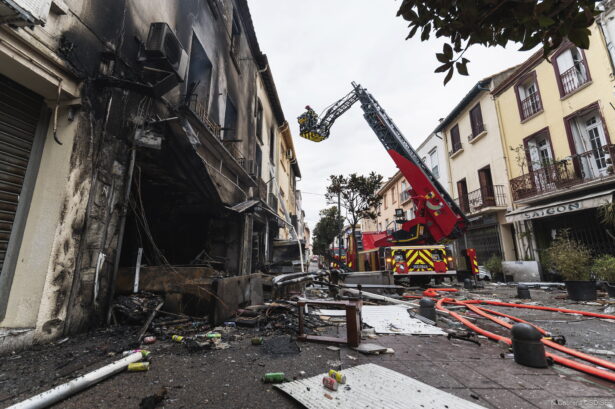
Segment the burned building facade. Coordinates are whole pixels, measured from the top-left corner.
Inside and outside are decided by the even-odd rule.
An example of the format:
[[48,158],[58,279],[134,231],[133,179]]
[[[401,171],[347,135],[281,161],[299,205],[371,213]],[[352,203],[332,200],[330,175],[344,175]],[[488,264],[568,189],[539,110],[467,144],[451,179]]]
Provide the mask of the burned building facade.
[[3,261],[0,276],[0,352],[77,331],[105,321],[119,275],[146,266],[166,266],[166,276],[182,275],[178,266],[204,265],[224,275],[241,277],[267,267],[273,242],[280,234],[280,226],[288,226],[293,214],[280,215],[279,158],[290,159],[288,151],[290,136],[266,56],[260,51],[246,0],[188,0],[177,2],[158,0],[123,0],[80,2],[76,0],[0,1],[0,255]]

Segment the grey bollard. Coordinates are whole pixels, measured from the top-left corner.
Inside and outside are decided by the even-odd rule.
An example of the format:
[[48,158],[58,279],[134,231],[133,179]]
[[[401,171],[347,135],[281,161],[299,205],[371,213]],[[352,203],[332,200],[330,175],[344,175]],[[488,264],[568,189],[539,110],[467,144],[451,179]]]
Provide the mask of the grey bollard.
[[511,332],[512,345],[515,362],[525,366],[537,368],[546,368],[548,365],[544,345],[541,341],[542,335],[536,328],[529,324],[525,323],[518,323],[513,325]]
[[469,290],[474,289],[474,283],[473,279],[469,278],[465,278],[464,281],[464,288]]
[[419,302],[419,309],[418,314],[432,321],[436,322],[437,318],[437,315],[435,307],[435,301],[429,298],[422,298]]
[[524,284],[520,284],[518,285],[517,286],[517,298],[522,299],[531,299],[531,296],[530,291],[528,286]]

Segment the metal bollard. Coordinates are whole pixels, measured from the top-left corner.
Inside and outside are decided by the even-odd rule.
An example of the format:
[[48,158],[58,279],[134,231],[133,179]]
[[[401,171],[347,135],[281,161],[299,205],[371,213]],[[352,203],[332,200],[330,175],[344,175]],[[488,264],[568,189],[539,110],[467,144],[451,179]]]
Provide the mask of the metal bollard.
[[473,279],[469,278],[465,278],[464,281],[464,288],[469,290],[474,289],[474,283]]
[[426,297],[419,300],[419,309],[418,314],[432,321],[436,322],[437,318],[437,315],[435,307],[435,302],[431,299]]
[[530,291],[528,286],[524,284],[518,284],[517,287],[517,298],[522,299],[531,299],[531,296]]
[[544,368],[548,366],[544,345],[541,341],[542,335],[536,328],[529,324],[523,323],[518,323],[513,325],[511,332],[512,345],[515,362],[521,365],[538,368]]

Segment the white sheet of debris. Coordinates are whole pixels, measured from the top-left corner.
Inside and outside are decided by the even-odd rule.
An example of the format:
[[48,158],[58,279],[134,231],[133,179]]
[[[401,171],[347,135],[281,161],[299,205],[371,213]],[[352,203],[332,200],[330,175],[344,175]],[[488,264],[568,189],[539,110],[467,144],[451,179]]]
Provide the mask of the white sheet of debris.
[[339,385],[338,391],[331,391],[323,386],[322,379],[326,374],[282,384],[274,385],[289,395],[309,409],[346,409],[367,408],[390,409],[440,409],[444,408],[467,409],[479,409],[484,407],[433,387],[390,369],[371,363],[353,367],[342,371],[346,378],[346,385]]
[[423,335],[446,335],[446,333],[436,326],[430,325],[409,316],[407,307],[398,305],[389,305],[385,306],[364,306],[362,310],[362,322],[374,328],[375,332],[381,334],[400,334]]

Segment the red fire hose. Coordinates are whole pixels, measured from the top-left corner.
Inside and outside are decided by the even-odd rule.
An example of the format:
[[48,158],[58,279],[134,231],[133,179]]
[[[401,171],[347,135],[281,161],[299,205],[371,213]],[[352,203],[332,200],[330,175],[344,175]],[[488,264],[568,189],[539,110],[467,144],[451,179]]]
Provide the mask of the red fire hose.
[[455,288],[427,288],[423,293],[424,296],[429,297],[438,297],[441,295],[437,293],[439,292],[458,292],[459,290]]
[[[449,310],[442,305],[445,303],[450,303],[465,306],[474,312],[499,324],[507,328],[513,327],[508,323],[503,321],[487,313],[486,311],[493,312],[482,307],[476,307],[471,304],[488,304],[514,307],[518,308],[539,309],[544,310],[578,314],[589,316],[599,316],[600,318],[615,319],[615,316],[604,314],[599,314],[588,312],[548,307],[532,306],[481,300],[469,300],[460,302],[456,300],[448,298],[442,298],[436,302],[436,308],[449,314],[461,322],[467,327],[491,339],[506,342],[509,346],[513,342],[508,338],[482,329],[455,312]],[[610,381],[615,383],[615,374],[557,355],[550,353],[546,353],[546,356],[550,358],[555,362],[569,367]],[[615,365],[611,362],[568,348],[548,340],[541,341],[550,347],[607,368],[614,369]],[[505,316],[518,322],[525,322],[515,317],[505,314],[493,311],[496,315]],[[545,331],[535,326],[543,335]]]
[[[541,341],[546,345],[552,348],[578,358],[615,371],[615,364],[613,362],[589,355],[571,348],[569,348],[544,338]],[[468,304],[466,306],[472,311],[501,325],[509,329],[512,328],[512,325],[496,318],[489,314],[487,312],[502,316],[518,322],[528,323],[534,327],[543,334],[547,333],[544,329],[516,317],[490,310]],[[463,300],[461,303],[464,304]]]

